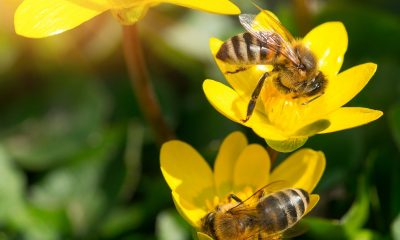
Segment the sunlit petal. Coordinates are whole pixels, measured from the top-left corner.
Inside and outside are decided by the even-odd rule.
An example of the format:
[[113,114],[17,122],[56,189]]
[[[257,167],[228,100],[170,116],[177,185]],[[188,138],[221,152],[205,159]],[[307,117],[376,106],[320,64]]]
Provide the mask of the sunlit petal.
[[233,178],[234,180],[234,186],[233,190],[237,192],[243,191],[244,187],[250,187],[254,191],[267,184],[268,183],[270,168],[270,160],[269,156],[267,152],[262,146],[255,144],[251,144],[246,147],[242,152],[239,157],[235,165]]
[[348,43],[348,39],[346,30],[344,26],[341,22],[328,22],[320,25],[315,28],[308,33],[304,38],[302,42],[311,49],[311,50],[316,56],[319,61],[319,68],[323,73],[329,77],[331,77],[338,73],[340,69],[343,62],[344,55],[347,49]]
[[237,92],[221,83],[213,80],[205,80],[203,83],[203,89],[206,96],[209,101],[214,108],[222,114],[233,121],[237,122],[250,127],[259,135],[273,140],[283,140],[287,139],[279,130],[268,124],[268,120],[265,115],[261,114],[258,110],[255,110],[250,120],[244,123],[242,120],[245,118],[248,101],[238,96]]
[[214,176],[216,189],[219,197],[223,198],[227,196],[232,189],[233,185],[233,179],[234,167],[239,156],[244,149],[247,145],[247,140],[245,136],[240,132],[234,132],[227,136],[221,145],[214,166]]
[[325,157],[322,152],[316,151],[309,149],[301,149],[291,155],[283,162],[272,171],[270,179],[271,182],[276,181],[283,180],[289,182],[292,187],[297,188],[302,188],[308,192],[312,192],[316,185],[319,181],[325,168]]
[[203,158],[199,154],[198,152],[189,145],[181,141],[173,140],[162,145],[160,156],[161,170],[166,181],[170,188],[186,201],[194,206],[203,207],[206,201],[211,201],[215,194],[214,187],[214,182],[212,172],[210,168]]
[[376,64],[370,63],[366,63],[351,68],[341,73],[334,78],[330,79],[328,83],[328,86],[325,92],[321,97],[310,103],[307,110],[311,114],[308,114],[309,117],[318,118],[335,110],[344,105],[357,95],[365,86],[374,74],[376,70]]
[[207,213],[204,209],[198,206],[193,204],[192,202],[186,201],[186,198],[181,196],[177,193],[173,191],[172,194],[173,200],[178,212],[179,212],[182,217],[190,224],[194,227],[199,227],[200,219],[206,215]]
[[320,198],[319,195],[315,194],[311,194],[310,197],[310,201],[306,211],[305,214],[308,214],[316,205],[319,201]]
[[326,117],[332,124],[326,129],[319,133],[328,133],[342,130],[347,129],[366,124],[379,118],[384,114],[380,111],[366,108],[354,107],[343,107],[334,112]]
[[65,0],[24,0],[16,11],[14,21],[16,33],[27,37],[36,38],[41,38],[57,34],[73,28],[83,23],[101,13],[107,10],[107,6],[95,3],[91,1],[87,3]]

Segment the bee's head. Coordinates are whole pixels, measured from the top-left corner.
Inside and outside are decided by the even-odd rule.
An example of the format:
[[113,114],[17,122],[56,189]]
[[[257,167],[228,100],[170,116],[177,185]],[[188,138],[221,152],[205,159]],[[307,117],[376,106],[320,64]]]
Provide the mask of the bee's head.
[[216,235],[215,234],[215,230],[214,226],[215,222],[215,212],[209,212],[208,214],[201,219],[201,230],[206,233],[211,235],[212,236]]
[[314,75],[313,73],[316,71],[317,67],[317,62],[315,57],[311,51],[307,48],[303,46],[299,46],[297,49],[298,54],[299,58],[299,62],[300,62],[297,67],[300,72],[300,74],[304,76],[309,75]]

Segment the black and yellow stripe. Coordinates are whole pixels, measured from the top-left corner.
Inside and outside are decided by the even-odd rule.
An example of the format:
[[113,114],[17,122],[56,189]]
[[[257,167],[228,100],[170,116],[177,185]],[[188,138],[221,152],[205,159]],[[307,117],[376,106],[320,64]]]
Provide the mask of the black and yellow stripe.
[[303,216],[307,209],[309,202],[309,194],[305,191],[301,189],[288,189],[279,191],[267,196],[262,200],[258,203],[257,208],[260,213],[264,215],[262,218],[264,220],[262,224],[268,233],[274,233],[283,231],[291,227],[297,223]]
[[[279,59],[281,46],[279,44],[273,48],[268,49],[267,43],[261,42],[258,38],[254,37],[251,33],[245,32],[232,37],[223,43],[216,55],[217,58],[229,64],[242,65],[272,64]],[[277,49],[274,51],[270,50],[272,49]],[[274,41],[278,41],[277,39]]]

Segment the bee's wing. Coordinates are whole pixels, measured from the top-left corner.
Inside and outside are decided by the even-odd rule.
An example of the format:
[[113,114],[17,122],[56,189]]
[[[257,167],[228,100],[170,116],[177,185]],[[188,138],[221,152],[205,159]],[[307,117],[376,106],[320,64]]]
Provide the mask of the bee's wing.
[[265,44],[265,47],[270,50],[277,52],[278,51],[288,59],[296,64],[300,63],[298,56],[294,50],[291,44],[294,40],[293,36],[289,32],[285,27],[281,25],[279,21],[267,10],[263,10],[262,13],[263,13],[262,17],[257,17],[256,15],[248,14],[240,14],[239,17],[240,22],[246,30],[248,32]]
[[287,181],[279,180],[280,181],[275,181],[268,184],[264,186],[259,189],[249,197],[235,206],[230,209],[232,211],[240,210],[243,208],[246,210],[250,208],[247,206],[253,206],[255,207],[259,201],[261,197],[265,196],[280,190],[287,188],[289,188],[289,184]]
[[303,224],[300,222],[288,229],[280,232],[273,233],[269,233],[264,229],[259,226],[255,226],[254,228],[247,232],[246,236],[244,236],[244,239],[249,240],[257,239],[260,240],[282,239],[291,239],[291,238],[299,236],[305,233],[308,229],[307,225]]

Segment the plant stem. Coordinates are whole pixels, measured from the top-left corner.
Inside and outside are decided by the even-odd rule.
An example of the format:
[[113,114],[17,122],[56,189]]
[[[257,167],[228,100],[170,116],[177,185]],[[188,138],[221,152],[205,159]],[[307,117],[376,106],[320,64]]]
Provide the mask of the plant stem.
[[293,1],[294,7],[293,6],[295,18],[298,24],[299,30],[301,35],[304,36],[312,27],[312,15],[309,1],[305,0],[295,0]]
[[144,56],[137,27],[137,24],[127,26],[123,26],[123,43],[125,59],[133,89],[137,98],[141,110],[153,131],[157,142],[161,144],[166,141],[175,138],[173,133],[166,123],[161,112],[161,109],[155,95],[153,87],[151,83]]
[[274,164],[276,160],[278,155],[279,155],[279,152],[275,150],[269,146],[267,147],[267,151],[270,157],[271,165],[272,167],[273,165]]

